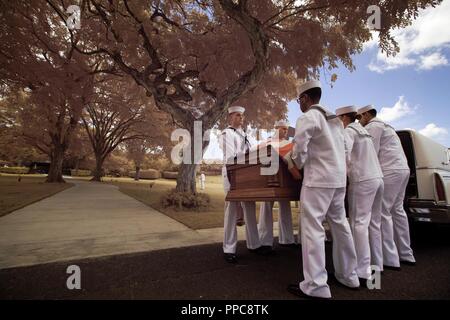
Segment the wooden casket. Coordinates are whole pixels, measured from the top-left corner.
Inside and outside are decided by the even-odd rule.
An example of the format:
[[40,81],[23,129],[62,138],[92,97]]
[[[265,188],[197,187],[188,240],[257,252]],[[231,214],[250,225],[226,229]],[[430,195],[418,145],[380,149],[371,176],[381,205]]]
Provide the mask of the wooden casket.
[[279,164],[278,171],[272,175],[265,175],[261,174],[262,167],[269,167],[271,164],[262,164],[260,156],[261,149],[254,150],[249,152],[245,155],[245,163],[239,164],[230,164],[226,165],[228,178],[230,182],[230,190],[227,194],[225,201],[276,201],[280,200],[299,201],[301,185],[301,180],[294,180],[288,169],[287,165],[284,161],[271,146],[265,146],[268,157],[274,152]]

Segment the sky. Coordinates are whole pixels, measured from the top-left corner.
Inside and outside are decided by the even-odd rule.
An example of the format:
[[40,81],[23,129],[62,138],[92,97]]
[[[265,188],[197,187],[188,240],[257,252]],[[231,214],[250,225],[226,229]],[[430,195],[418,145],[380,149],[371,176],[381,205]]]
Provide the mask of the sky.
[[[373,33],[372,41],[365,44],[363,52],[352,57],[356,70],[351,72],[342,66],[332,71],[339,76],[331,88],[329,76],[321,75],[322,89],[323,95],[320,103],[332,111],[343,106],[354,105],[360,107],[370,104],[374,105],[382,119],[392,125],[397,129],[413,129],[450,148],[450,10],[450,0],[444,0],[439,6],[422,10],[416,20],[409,26],[402,29],[394,30],[393,34],[400,47],[400,52],[394,57],[386,57],[377,46],[377,33]],[[217,139],[212,134],[210,144],[205,154],[205,159],[222,159],[222,154],[217,143]],[[288,105],[288,112],[287,117],[291,126],[295,127],[295,123],[302,113],[297,102],[291,101]]]

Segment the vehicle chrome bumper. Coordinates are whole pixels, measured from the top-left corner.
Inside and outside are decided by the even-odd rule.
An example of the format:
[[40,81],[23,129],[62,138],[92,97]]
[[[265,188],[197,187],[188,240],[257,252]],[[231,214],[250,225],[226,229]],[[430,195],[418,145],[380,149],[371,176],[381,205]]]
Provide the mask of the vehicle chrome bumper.
[[439,223],[450,223],[450,205],[444,204],[439,204],[433,201],[427,200],[420,200],[410,199],[405,207],[406,211],[408,215],[412,220],[420,222]]

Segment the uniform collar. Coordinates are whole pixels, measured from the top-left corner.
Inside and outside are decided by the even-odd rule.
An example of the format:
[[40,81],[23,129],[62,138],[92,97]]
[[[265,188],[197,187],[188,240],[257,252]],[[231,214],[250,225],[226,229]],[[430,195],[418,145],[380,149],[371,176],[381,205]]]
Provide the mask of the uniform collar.
[[326,120],[331,120],[337,117],[336,116],[333,112],[332,112],[323,106],[319,104],[314,104],[309,108],[307,112],[314,109],[319,111],[320,112],[325,116]]
[[384,123],[384,121],[383,121],[379,118],[377,117],[375,117],[371,119],[368,123],[375,122],[379,122]]
[[346,127],[355,130],[357,133],[363,136],[367,136],[371,137],[371,136],[367,130],[360,124],[355,122],[354,122],[350,124]]
[[353,122],[349,124],[348,127],[351,127],[356,129],[363,128],[362,125],[356,122]]
[[227,129],[230,129],[239,134],[243,136],[246,136],[246,132],[245,131],[242,127],[238,128],[233,128],[235,127],[228,126]]
[[325,107],[319,104],[315,104],[311,105],[309,110],[311,110],[311,108],[314,108],[312,107],[323,109],[325,111],[327,111]]
[[247,147],[250,148],[250,143],[247,137],[247,135],[245,131],[241,128],[236,129],[236,128],[229,126],[228,125],[227,129],[231,129],[232,130],[239,135],[244,138],[244,142]]
[[389,124],[380,119],[381,118],[376,117],[372,119],[368,122],[368,124],[373,123],[380,123],[384,125],[386,127],[388,127],[394,130],[395,132],[395,128]]

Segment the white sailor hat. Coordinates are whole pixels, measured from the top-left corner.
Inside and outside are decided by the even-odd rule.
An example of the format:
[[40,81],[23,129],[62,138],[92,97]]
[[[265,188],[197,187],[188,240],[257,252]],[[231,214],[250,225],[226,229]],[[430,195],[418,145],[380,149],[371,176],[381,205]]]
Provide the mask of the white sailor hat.
[[289,127],[289,125],[288,121],[284,120],[279,120],[275,122],[274,127]]
[[316,80],[312,80],[304,83],[299,87],[299,95],[300,95],[306,91],[311,89],[314,88],[321,88],[321,84],[320,81]]
[[336,116],[339,116],[350,113],[355,113],[357,112],[357,108],[354,106],[344,106],[346,107],[341,107],[337,109],[336,110]]
[[228,108],[228,114],[230,114],[236,112],[243,113],[245,112],[245,108],[241,106],[233,106]]
[[375,107],[371,105],[366,105],[368,106],[363,107],[359,109],[358,108],[357,114],[360,115],[366,112],[371,110],[375,110]]

